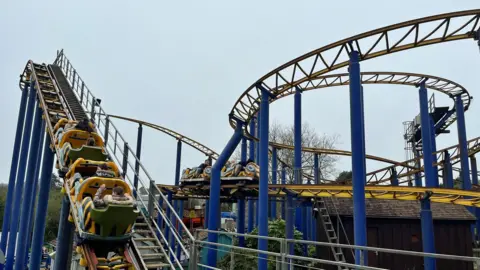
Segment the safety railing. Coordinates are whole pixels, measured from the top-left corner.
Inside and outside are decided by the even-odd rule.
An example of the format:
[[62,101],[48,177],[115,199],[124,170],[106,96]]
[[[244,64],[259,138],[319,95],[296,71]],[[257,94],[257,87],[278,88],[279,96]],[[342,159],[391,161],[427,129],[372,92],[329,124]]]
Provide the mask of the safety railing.
[[[262,239],[277,242],[279,246],[278,251],[261,251],[256,249],[240,247],[233,244],[232,245],[215,243],[200,240],[196,238],[194,244],[196,248],[218,249],[220,246],[225,250],[229,250],[229,256],[223,260],[230,260],[229,265],[232,265],[232,262],[237,263],[238,259],[244,256],[250,256],[249,260],[258,259],[258,254],[265,254],[270,261],[275,264],[275,269],[288,269],[289,266],[302,266],[311,269],[322,269],[318,264],[339,266],[351,269],[386,269],[377,267],[356,265],[348,262],[340,262],[308,257],[292,255],[288,254],[288,245],[305,244],[314,247],[337,247],[345,249],[364,251],[359,254],[364,257],[368,252],[372,252],[376,254],[384,253],[396,256],[400,255],[426,258],[424,257],[446,260],[451,260],[456,263],[463,262],[470,262],[477,267],[480,265],[480,257],[474,257],[445,254],[429,253],[413,251],[392,249],[345,244],[324,242],[317,242],[304,240],[267,237],[255,235],[221,231],[214,231],[199,229],[194,233],[197,236],[199,232],[213,233],[221,235],[226,235],[235,239],[241,237],[247,238]],[[199,251],[195,249],[195,256],[192,256],[189,269],[206,269],[199,262]]]
[[[60,50],[54,63],[61,68],[74,93],[85,111],[89,113],[91,119],[95,124],[99,134],[103,137],[106,150],[112,160],[116,161],[120,165],[122,174],[124,178],[130,185],[136,194],[141,194],[142,189],[147,192],[148,200],[141,196],[136,196],[137,205],[141,208],[144,215],[150,220],[157,231],[156,233],[159,238],[160,242],[163,242],[169,251],[166,255],[173,258],[178,267],[183,269],[179,260],[175,255],[175,247],[171,248],[170,241],[175,241],[180,247],[188,260],[190,252],[185,248],[193,242],[194,238],[179,216],[177,212],[164,194],[159,189],[153,179],[120,132],[108,115],[100,105],[100,100],[95,97],[73,67],[67,57]],[[154,212],[161,216],[161,223],[160,225],[154,217]],[[182,235],[179,231],[180,227],[188,239],[184,241]],[[158,195],[165,206],[165,209],[156,198]],[[170,212],[172,216],[168,217],[166,212]],[[178,224],[179,228],[174,224]]]

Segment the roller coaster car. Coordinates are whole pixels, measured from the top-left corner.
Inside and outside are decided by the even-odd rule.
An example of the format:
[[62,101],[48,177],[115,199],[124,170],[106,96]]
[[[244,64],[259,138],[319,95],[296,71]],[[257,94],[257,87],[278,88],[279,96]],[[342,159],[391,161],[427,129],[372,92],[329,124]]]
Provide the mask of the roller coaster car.
[[[74,126],[79,123],[79,121],[69,120],[66,118],[62,118],[58,120],[58,121],[55,125],[53,131],[53,133],[55,133],[61,128],[65,128],[66,125],[69,124],[73,126]],[[91,123],[89,123],[89,126],[93,129],[91,130],[95,130],[95,126]]]
[[75,187],[77,182],[82,183],[84,178],[87,178],[95,175],[99,166],[105,164],[108,168],[111,173],[112,178],[119,178],[120,174],[119,170],[117,166],[114,162],[110,161],[97,161],[87,160],[83,158],[77,158],[75,162],[71,165],[69,171],[65,174],[65,179],[68,179],[69,188],[72,193]]
[[128,240],[131,236],[133,226],[139,213],[139,211],[135,205],[130,202],[123,201],[109,203],[105,208],[95,208],[92,198],[102,184],[105,184],[106,190],[103,196],[112,194],[113,187],[121,186],[124,190],[126,194],[131,194],[131,189],[121,178],[114,178],[91,177],[76,185],[74,199],[80,227],[84,232],[83,238],[89,240],[111,240],[115,241],[124,240]]
[[238,163],[229,162],[221,169],[221,178],[222,182],[234,182],[237,184],[244,184],[247,182],[258,181],[259,177],[260,168],[256,163],[252,162],[247,163],[246,166],[242,166],[242,165]]
[[58,165],[57,169],[59,169],[65,172],[72,164],[80,158],[82,158],[94,161],[106,161],[108,156],[103,147],[90,146],[84,145],[81,147],[76,149],[72,148],[71,143],[67,143],[61,148],[57,166]]
[[211,166],[206,166],[204,170],[199,169],[199,167],[187,168],[183,170],[181,179],[180,180],[180,184],[181,186],[190,185],[202,185],[208,183],[209,183],[210,178],[211,174]]

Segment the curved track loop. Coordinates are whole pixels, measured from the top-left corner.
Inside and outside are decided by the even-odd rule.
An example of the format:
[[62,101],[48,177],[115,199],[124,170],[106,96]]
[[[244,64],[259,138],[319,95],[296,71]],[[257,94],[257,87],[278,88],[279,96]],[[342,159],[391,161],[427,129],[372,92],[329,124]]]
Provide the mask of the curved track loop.
[[[460,189],[432,188],[416,187],[394,186],[365,186],[365,194],[366,198],[379,199],[402,200],[408,200],[413,201],[422,199],[428,196],[432,202],[454,204],[468,206],[480,207],[480,192],[459,190]],[[269,184],[269,196],[278,196],[282,197],[291,194],[300,197],[308,198],[323,197],[353,198],[353,186],[333,185],[278,185]],[[204,194],[198,194],[198,186],[191,191],[187,188],[180,189],[174,186],[168,185],[157,185],[160,189],[173,191],[177,197],[193,196],[202,197],[208,196],[208,191],[209,187],[204,187]],[[253,191],[258,191],[259,185],[246,185],[243,189]],[[221,189],[238,189],[237,185],[222,185]]]
[[349,53],[354,50],[359,52],[361,61],[397,52],[419,47],[456,40],[473,39],[479,23],[480,15],[480,9],[442,14],[413,20],[381,28],[351,37],[314,50],[287,63],[270,72],[255,82],[240,96],[230,113],[230,125],[235,128],[236,122],[233,118],[237,118],[248,123],[259,107],[261,87],[267,90],[274,96],[278,96],[297,87],[301,89],[307,89],[314,86],[314,82],[320,76],[337,69],[348,66],[349,60]]
[[135,119],[121,116],[117,115],[108,114],[107,117],[115,118],[123,120],[140,124],[162,132],[170,136],[187,144],[208,156],[210,156],[214,159],[217,159],[219,155],[218,153],[206,146],[190,138],[172,130],[158,125],[140,120]]
[[[421,82],[425,80],[427,89],[433,90],[449,96],[453,101],[452,109],[454,109],[455,102],[454,97],[457,95],[461,95],[465,110],[468,110],[472,98],[466,89],[460,84],[444,78],[430,75],[414,73],[398,72],[361,72],[361,78],[362,84],[385,84],[404,85],[416,87]],[[336,74],[320,76],[312,80],[312,84],[301,90],[308,91],[338,86],[345,86],[349,85],[349,73],[343,73],[341,74]],[[270,100],[270,103],[295,93],[293,89],[278,94],[275,99]],[[456,114],[451,114],[442,126],[445,128],[452,124],[456,119]],[[247,129],[245,133],[250,139],[259,140],[251,134],[250,134]],[[288,148],[288,146],[277,144],[276,147],[281,149],[284,148]],[[253,111],[254,115],[258,111]]]

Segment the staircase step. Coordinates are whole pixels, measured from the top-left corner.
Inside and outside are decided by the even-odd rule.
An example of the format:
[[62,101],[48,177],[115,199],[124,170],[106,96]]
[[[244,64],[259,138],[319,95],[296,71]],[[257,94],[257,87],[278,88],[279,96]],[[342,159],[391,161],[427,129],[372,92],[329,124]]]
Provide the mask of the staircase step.
[[140,250],[149,249],[159,249],[162,247],[160,246],[140,246],[136,248]]
[[135,223],[134,227],[144,226],[148,226],[148,224],[146,223]]
[[134,241],[155,241],[156,239],[157,238],[147,237],[140,237],[138,238],[133,238]]
[[146,264],[148,270],[149,269],[153,269],[165,267],[169,267],[170,265],[163,263],[148,263],[150,264]]

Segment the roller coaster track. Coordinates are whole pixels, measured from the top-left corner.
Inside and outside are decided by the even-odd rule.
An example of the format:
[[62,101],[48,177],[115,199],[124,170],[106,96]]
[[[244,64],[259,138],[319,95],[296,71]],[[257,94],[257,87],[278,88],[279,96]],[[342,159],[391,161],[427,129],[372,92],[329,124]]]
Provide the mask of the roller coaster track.
[[[407,200],[414,201],[423,199],[428,197],[433,202],[469,206],[480,207],[480,192],[459,190],[460,189],[432,188],[416,187],[394,186],[366,186],[365,191],[365,198],[389,200]],[[289,185],[269,184],[269,196],[285,197],[288,193],[298,197],[309,198],[324,197],[353,198],[353,187],[341,185]],[[170,185],[158,185],[158,187],[166,191],[172,191],[180,198],[188,197],[207,198],[209,193],[209,187],[197,188],[180,188]],[[221,185],[222,192],[222,196],[227,199],[235,191],[258,192],[259,185],[247,185],[240,188],[236,185]]]
[[[479,25],[480,9],[443,14],[412,20],[363,33],[325,46],[303,55],[288,62],[265,75],[251,85],[240,97],[236,102],[230,113],[230,125],[235,128],[236,124],[235,118],[247,123],[259,109],[261,89],[266,89],[275,98],[287,95],[297,88],[304,89],[315,87],[315,83],[322,75],[340,68],[348,66],[350,51],[359,51],[360,61],[366,60],[406,50],[450,41],[478,38],[477,29]],[[248,132],[247,124],[244,131]]]

